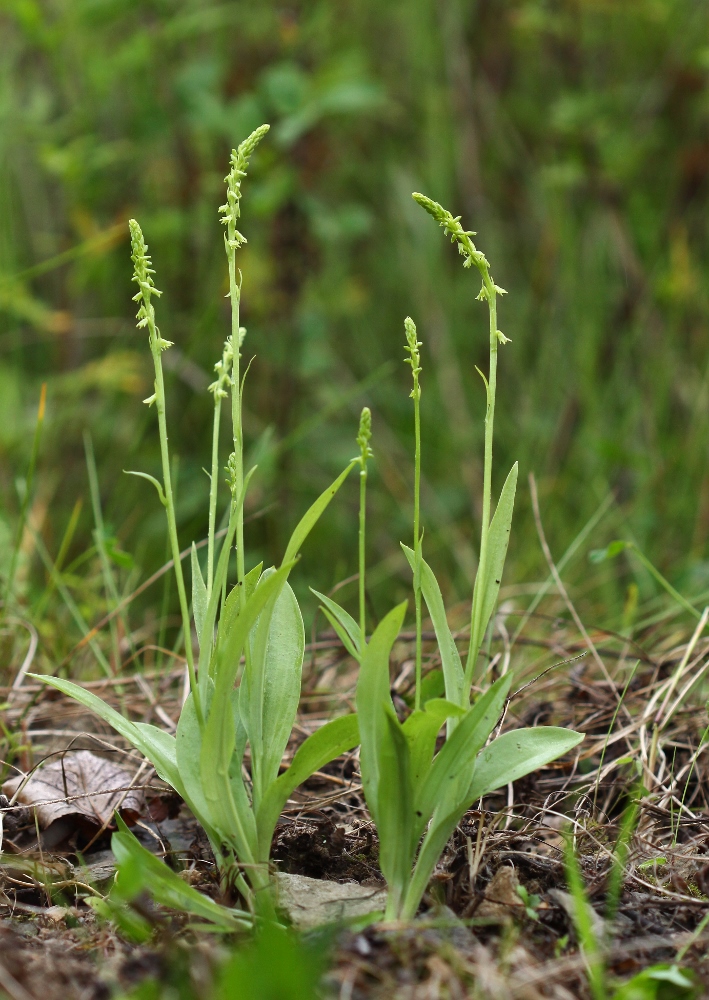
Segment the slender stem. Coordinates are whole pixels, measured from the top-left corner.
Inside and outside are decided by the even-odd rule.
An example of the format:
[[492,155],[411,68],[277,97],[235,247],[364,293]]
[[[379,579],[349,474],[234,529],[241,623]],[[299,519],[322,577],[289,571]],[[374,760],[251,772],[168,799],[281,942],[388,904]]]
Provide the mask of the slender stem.
[[359,543],[359,568],[358,579],[359,601],[360,647],[360,662],[364,655],[366,646],[366,583],[365,579],[366,565],[366,548],[365,543],[367,466],[368,460],[373,454],[369,444],[371,437],[371,412],[368,407],[364,407],[361,412],[358,433],[356,440],[360,448],[359,464],[360,470]]
[[482,611],[488,552],[488,539],[491,516],[492,470],[494,423],[496,388],[498,343],[496,305],[496,290],[494,284],[487,273],[483,272],[483,285],[488,303],[490,323],[489,371],[486,385],[487,402],[485,420],[483,500],[479,562],[476,577],[476,584],[471,612],[471,624],[470,643],[465,673],[465,689],[469,696],[474,672],[483,638]]
[[[231,306],[231,332],[233,352],[232,373],[232,412],[234,455],[234,498],[233,503],[235,507],[243,489],[243,439],[240,371],[240,285],[236,279],[235,251],[231,246],[228,250],[229,282]],[[242,583],[245,573],[243,510],[243,503],[236,513],[237,519],[236,535],[237,581]],[[228,240],[233,241],[235,237],[235,224],[230,220],[228,224]]]
[[216,516],[219,467],[219,438],[221,407],[221,399],[218,392],[215,396],[212,443],[212,455],[210,485],[208,534],[207,592],[208,600],[211,595],[213,583]]
[[149,320],[150,344],[153,357],[156,378],[155,383],[155,404],[157,408],[165,501],[169,535],[184,633],[184,644],[188,667],[190,685],[194,700],[196,712],[200,725],[204,724],[201,703],[196,678],[191,638],[191,624],[183,574],[177,532],[173,491],[172,487],[165,405],[165,391],[160,349],[152,307],[149,311]]
[[416,631],[415,662],[415,710],[421,709],[422,658],[422,599],[420,575],[420,564],[422,556],[422,544],[420,528],[420,487],[421,465],[420,414],[420,397],[416,381],[414,400],[415,430],[415,471],[414,494],[414,541],[415,561],[414,584]]
[[360,652],[363,656],[366,642],[366,619],[365,562],[365,539],[366,517],[366,501],[367,467],[366,462],[362,464],[360,472],[360,498],[359,521],[359,578],[358,582],[359,588],[359,611],[361,642]]

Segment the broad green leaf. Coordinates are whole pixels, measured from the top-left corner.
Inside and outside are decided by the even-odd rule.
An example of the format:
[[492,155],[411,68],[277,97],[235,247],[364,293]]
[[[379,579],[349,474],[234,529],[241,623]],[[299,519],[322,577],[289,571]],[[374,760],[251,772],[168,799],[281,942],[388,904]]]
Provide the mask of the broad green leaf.
[[362,657],[356,694],[357,711],[359,720],[361,742],[360,761],[364,794],[375,824],[379,826],[377,817],[380,779],[378,755],[386,720],[382,708],[386,705],[393,707],[390,692],[389,659],[392,648],[402,626],[408,602],[403,602],[388,613],[373,633]]
[[232,768],[236,737],[236,727],[233,714],[232,693],[241,654],[250,631],[270,601],[271,608],[292,567],[290,563],[262,578],[251,597],[237,616],[229,633],[218,646],[215,676],[215,691],[204,732],[200,764],[200,772],[210,813],[222,831],[229,831],[235,839],[240,860],[248,864],[255,863],[257,848],[255,821],[245,791],[239,768]]
[[225,640],[231,630],[240,610],[242,595],[243,593],[245,602],[249,600],[253,594],[261,576],[263,563],[260,563],[245,575],[243,582],[235,585],[231,590],[227,598],[220,616],[219,627],[219,635],[221,642]]
[[418,789],[426,776],[431,765],[435,750],[436,741],[439,731],[448,718],[464,715],[464,709],[444,699],[430,699],[424,706],[424,710],[414,710],[405,721],[402,728],[409,747],[412,788]]
[[176,742],[175,737],[163,730],[151,724],[137,722],[133,724],[139,733],[143,743],[141,750],[153,764],[159,776],[170,784],[182,795],[184,790],[176,759]]
[[462,717],[434,760],[421,787],[417,791],[415,806],[417,830],[420,836],[435,809],[446,814],[455,808],[457,802],[464,797],[475,768],[475,758],[487,740],[501,713],[511,684],[511,676],[507,674],[496,682]]
[[197,717],[191,692],[183,705],[176,733],[176,760],[180,776],[184,786],[184,797],[193,812],[208,831],[217,827],[215,819],[211,814],[204,792],[200,766],[202,743],[202,734]]
[[[191,553],[192,587],[192,604],[193,614],[200,650],[204,643],[203,630],[207,613],[208,599],[206,586],[203,579],[195,544],[193,541]],[[211,640],[207,643],[211,648]]]
[[467,798],[471,802],[547,764],[571,750],[583,740],[585,735],[565,728],[541,726],[512,731],[503,734],[486,747],[478,757]]
[[397,912],[409,880],[417,841],[414,835],[413,808],[413,794],[410,771],[409,746],[393,707],[385,702],[380,706],[379,711],[384,717],[378,748],[379,781],[377,811],[377,831],[379,838],[379,866],[386,880],[393,909]]
[[175,762],[175,751],[170,749],[175,739],[156,727],[140,723],[134,723],[125,718],[93,693],[70,681],[64,679],[35,674],[27,675],[56,688],[88,708],[110,725],[146,757],[152,763],[160,777],[167,782],[182,796],[184,791]]
[[235,755],[240,764],[243,760],[247,741],[248,738],[241,714],[242,696],[248,712],[247,699],[247,694],[243,681],[240,686],[232,692],[232,705],[236,730],[235,749]]
[[[213,634],[220,601],[222,588],[228,569],[230,555],[236,528],[237,521],[232,512],[226,535],[223,541],[214,576],[212,591],[208,601],[203,624],[203,629]],[[213,661],[213,654],[212,643],[200,644],[200,652],[198,664],[198,681],[202,703],[207,701],[208,681]]]
[[430,671],[423,677],[421,687],[421,702],[425,705],[429,700],[441,698],[445,697],[445,678],[442,670],[437,668]]
[[337,478],[320,496],[311,506],[301,519],[291,536],[283,560],[282,565],[289,563],[296,558],[306,538],[345,480],[354,466],[359,463],[359,459],[354,459]]
[[[289,584],[285,583],[275,601],[267,631],[265,621],[258,621],[257,638],[249,667],[249,715],[252,722],[247,728],[251,749],[255,799],[257,786],[260,792],[276,779],[297,712],[300,694],[302,668],[305,646],[304,624],[297,600]],[[258,634],[263,631],[266,638],[264,656],[260,656]]]
[[[509,541],[519,465],[515,462],[506,479],[493,517],[489,527],[486,558],[482,577],[479,571],[475,581],[473,600],[475,610],[471,640],[471,653],[475,655],[496,605]],[[468,663],[468,672],[475,665]]]
[[92,711],[109,724],[136,747],[140,736],[134,724],[119,713],[96,695],[71,681],[51,676],[30,673],[26,675],[54,687],[63,693],[71,697]]
[[[256,470],[253,466],[245,477],[241,491],[236,503],[231,507],[227,532],[222,545],[214,576],[213,584],[205,615],[203,629],[209,636],[213,635],[217,614],[221,601],[221,593],[227,577],[230,555],[238,521],[238,515],[242,508],[250,480]],[[200,646],[199,671],[200,696],[206,701],[207,683],[208,675],[211,675],[212,659],[212,642]]]
[[282,809],[295,788],[326,764],[340,755],[356,747],[359,741],[359,730],[357,716],[353,714],[340,717],[328,722],[307,738],[297,751],[289,768],[268,786],[257,811],[257,823],[261,854],[270,848],[271,838]]
[[118,817],[119,832],[113,834],[111,844],[118,868],[118,887],[121,881],[121,869],[128,865],[133,866],[141,877],[134,888],[139,888],[141,881],[143,886],[160,904],[196,915],[229,930],[251,925],[250,914],[221,906],[185,882],[164,863],[143,847]]
[[220,699],[215,691],[207,724],[204,729],[200,759],[200,775],[209,815],[218,829],[234,844],[240,861],[251,866],[257,862],[257,846],[255,820],[245,791],[239,763],[235,769],[231,766],[234,758],[236,729],[230,696]]
[[[322,602],[324,612],[342,640],[349,653],[358,659],[361,646],[361,635],[360,626],[348,612],[330,598],[310,588],[312,593]],[[342,635],[343,630],[346,636]]]
[[[447,796],[441,797],[423,841],[408,890],[402,914],[403,919],[412,919],[416,911],[438,859],[454,829],[471,804],[481,796],[546,764],[579,743],[584,735],[561,729],[553,729],[546,739],[535,736],[529,739],[522,735],[512,750],[506,737],[518,737],[522,734],[542,734],[553,727],[540,727],[506,734],[496,740],[479,754],[476,761],[472,781],[466,793],[455,802],[447,801]],[[449,742],[464,728],[462,722]],[[502,741],[502,752],[493,750]]]
[[270,575],[261,579],[255,590],[233,622],[232,626],[226,634],[218,636],[214,682],[216,696],[212,707],[225,709],[228,702],[228,696],[233,688],[238,670],[240,660],[248,635],[267,603],[281,589],[295,563],[291,562],[282,566]]
[[358,661],[359,659],[359,651],[354,645],[348,633],[334,616],[324,605],[321,609],[326,618],[336,633],[349,655]]
[[[447,700],[466,708],[468,704],[468,692],[464,692],[464,673],[460,655],[448,624],[443,600],[439,586],[432,570],[425,560],[421,559],[421,591],[436,634],[445,681],[445,691]],[[416,558],[414,551],[402,543],[402,548],[413,571],[415,570]]]

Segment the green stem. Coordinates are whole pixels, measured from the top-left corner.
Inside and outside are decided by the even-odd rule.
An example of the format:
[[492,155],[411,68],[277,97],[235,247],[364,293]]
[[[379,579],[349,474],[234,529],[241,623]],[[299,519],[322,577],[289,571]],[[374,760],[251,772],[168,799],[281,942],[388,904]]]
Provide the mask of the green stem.
[[488,539],[491,514],[493,438],[495,406],[498,344],[496,308],[496,289],[488,273],[484,271],[482,275],[489,310],[490,324],[489,373],[486,385],[487,400],[485,421],[483,503],[481,526],[481,537],[479,561],[471,615],[471,626],[470,643],[465,673],[465,689],[469,694],[474,672],[483,638],[482,613],[484,594],[484,583],[487,565],[488,551]]
[[212,442],[212,453],[209,506],[207,582],[207,590],[208,600],[211,595],[213,584],[215,535],[219,466],[219,459],[218,455],[221,406],[221,399],[217,393],[215,397]]
[[[234,473],[234,506],[243,489],[243,440],[240,372],[240,286],[236,279],[235,251],[230,247],[228,251],[229,282],[231,306],[231,332],[233,353],[232,372],[232,415],[235,464]],[[237,519],[236,535],[237,581],[242,583],[245,573],[243,509],[243,503],[236,513]],[[230,220],[228,224],[228,240],[232,242],[235,238],[235,223]]]
[[367,468],[366,462],[361,465],[360,479],[359,539],[359,577],[358,581],[359,589],[359,611],[361,642],[360,653],[363,657],[366,643],[366,620],[365,561],[365,544]]
[[422,555],[422,543],[420,529],[420,487],[421,465],[420,414],[420,399],[416,378],[415,383],[414,405],[415,425],[415,471],[414,494],[414,543],[415,559],[414,584],[416,631],[415,664],[415,710],[421,709],[422,658],[422,598],[420,576],[420,567]]
[[196,713],[201,727],[204,723],[201,702],[197,686],[191,638],[191,627],[189,609],[183,576],[177,532],[174,501],[171,476],[166,419],[164,382],[161,358],[161,349],[158,343],[158,336],[152,306],[148,311],[151,354],[152,353],[156,378],[155,383],[155,404],[157,408],[165,501],[169,535],[184,633],[184,644],[188,667],[190,686],[193,695]]

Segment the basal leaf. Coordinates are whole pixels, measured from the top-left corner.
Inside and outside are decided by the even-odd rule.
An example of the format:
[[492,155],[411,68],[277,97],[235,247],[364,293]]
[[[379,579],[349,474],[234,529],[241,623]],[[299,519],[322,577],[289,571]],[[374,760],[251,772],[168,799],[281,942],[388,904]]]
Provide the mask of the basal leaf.
[[392,914],[397,913],[409,880],[417,839],[414,834],[413,809],[414,800],[410,770],[409,745],[391,704],[384,703],[379,709],[384,718],[384,724],[381,729],[377,754],[379,771],[377,814],[377,830],[380,844],[379,853],[379,865],[389,888],[388,912],[391,904]]
[[110,725],[146,757],[153,765],[161,778],[169,783],[182,796],[184,791],[175,762],[174,738],[167,733],[147,724],[131,722],[94,694],[73,682],[64,679],[35,674],[28,675],[61,691],[92,711]]
[[354,459],[337,478],[320,496],[311,506],[302,518],[291,535],[283,560],[282,565],[289,563],[296,558],[306,538],[345,480],[354,466],[359,463],[359,459]]
[[239,762],[236,772],[232,766],[235,753],[235,741],[236,729],[230,696],[220,699],[215,691],[207,723],[202,734],[202,745],[200,757],[200,776],[209,814],[215,825],[235,848],[240,860],[244,863],[252,865],[258,861],[255,821],[243,784]]
[[[483,576],[478,572],[475,583],[473,600],[475,611],[473,618],[473,632],[470,649],[472,655],[476,655],[497,601],[509,540],[519,466],[515,462],[505,481],[495,513],[491,521],[488,534],[487,553]],[[469,662],[467,667],[469,676],[475,665]]]
[[348,654],[356,660],[359,661],[359,651],[353,643],[348,633],[334,616],[324,605],[321,609],[327,620],[332,627],[342,643]]
[[414,710],[405,721],[402,728],[409,746],[411,778],[413,788],[418,789],[429,770],[435,750],[436,741],[439,731],[448,718],[463,715],[465,710],[445,699],[431,699],[424,706],[424,710]]
[[444,698],[445,694],[445,678],[442,670],[435,668],[424,675],[421,685],[421,701],[424,705],[430,700]]
[[340,717],[327,723],[310,735],[298,749],[289,768],[267,787],[257,812],[257,821],[260,849],[268,851],[278,818],[288,799],[297,786],[326,764],[340,755],[356,747],[359,741],[359,730],[357,716],[353,714]]
[[[421,559],[421,591],[436,634],[445,681],[445,691],[447,700],[463,707],[468,707],[468,692],[464,691],[464,672],[460,656],[449,626],[440,589],[434,574],[425,560]],[[402,548],[413,571],[415,570],[416,558],[414,551],[402,543]]]
[[[207,604],[202,630],[208,632],[211,637],[213,633],[218,609],[220,604],[222,587],[228,571],[229,559],[237,524],[237,520],[232,510],[228,526],[227,533],[224,539],[215,571],[212,592]],[[212,658],[212,642],[200,646],[200,654],[198,664],[198,681],[201,700],[206,703],[207,698],[208,680]]]
[[425,836],[408,885],[401,914],[403,920],[410,920],[415,916],[426,888],[440,856],[457,825],[467,810],[467,804],[459,803],[447,814],[439,819],[435,814]]
[[401,629],[406,611],[407,602],[403,602],[388,613],[373,633],[362,658],[357,686],[356,699],[361,741],[360,760],[364,794],[375,824],[379,825],[377,817],[380,775],[378,755],[386,722],[383,706],[389,706],[393,709],[390,692],[389,659],[393,645]]
[[153,764],[159,776],[170,784],[182,795],[183,786],[176,759],[176,742],[175,737],[163,730],[151,724],[136,722],[135,727],[139,733],[143,744],[141,750]]
[[242,911],[221,906],[185,882],[164,863],[143,847],[118,817],[119,831],[112,836],[111,845],[118,867],[118,887],[121,883],[121,868],[129,863],[136,867],[140,876],[134,887],[146,889],[159,904],[196,915],[229,930],[250,926],[252,921],[250,915]]
[[[358,659],[361,646],[361,637],[360,626],[348,612],[330,598],[310,588],[312,592],[323,605],[322,609],[342,640],[349,653]],[[345,635],[341,634],[344,630]]]
[[208,602],[207,590],[203,579],[195,544],[193,541],[191,553],[192,587],[192,599],[193,613],[198,641],[201,649],[203,642],[203,629],[207,612]]
[[571,750],[584,739],[584,734],[563,728],[542,726],[511,731],[503,734],[484,749],[477,759],[471,785],[467,798],[471,802],[547,764]]
[[176,762],[184,788],[184,797],[190,807],[207,831],[216,830],[219,825],[212,815],[204,793],[200,764],[202,745],[202,734],[197,717],[192,693],[190,693],[182,709],[176,732]]
[[435,810],[446,814],[455,808],[457,802],[464,797],[474,771],[476,756],[487,740],[501,713],[510,687],[512,677],[508,674],[497,681],[462,717],[434,760],[416,797],[415,807],[417,830],[420,836]]
[[225,710],[237,674],[240,660],[249,632],[258,619],[267,603],[280,591],[295,562],[291,562],[282,566],[268,577],[262,578],[238,615],[234,618],[232,626],[225,634],[219,634],[217,648],[215,654],[215,698],[212,706],[217,709],[221,703]]
[[[251,746],[255,796],[276,779],[294,722],[299,702],[305,639],[303,620],[297,600],[289,584],[285,583],[276,599],[268,628],[265,655],[260,659],[256,642],[250,666],[249,681],[249,714],[253,721],[255,711],[260,711],[260,726],[257,740],[253,724],[249,731]],[[266,628],[259,620],[258,629]],[[259,705],[257,701],[257,692],[261,696]]]
[[263,563],[260,563],[245,575],[243,583],[235,585],[231,590],[226,600],[220,616],[219,627],[219,638],[223,643],[231,630],[240,610],[242,598],[247,602],[252,596],[261,576]]

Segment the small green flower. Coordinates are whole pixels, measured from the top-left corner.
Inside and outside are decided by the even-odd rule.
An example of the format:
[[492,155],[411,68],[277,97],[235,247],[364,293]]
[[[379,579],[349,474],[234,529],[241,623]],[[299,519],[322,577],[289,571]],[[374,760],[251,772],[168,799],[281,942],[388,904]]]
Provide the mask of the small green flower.
[[214,365],[214,369],[217,374],[217,379],[208,387],[208,391],[212,392],[215,400],[228,397],[228,388],[231,384],[231,377],[230,373],[233,360],[233,350],[230,337],[224,344],[222,359]]
[[246,238],[235,229],[240,214],[241,182],[246,175],[249,159],[255,148],[271,127],[266,123],[258,128],[231,153],[230,164],[230,170],[225,179],[227,186],[227,200],[225,204],[219,207],[219,211],[222,215],[222,222],[229,227],[226,241],[229,248],[237,249],[246,242]]
[[478,300],[488,300],[493,293],[506,294],[505,290],[493,282],[489,272],[489,264],[484,254],[476,248],[471,238],[477,234],[472,231],[465,231],[460,222],[460,217],[454,217],[438,203],[420,193],[412,193],[413,199],[433,217],[450,237],[452,243],[457,243],[459,252],[464,258],[464,267],[476,266],[483,279],[483,285],[478,296]]
[[155,324],[154,308],[151,303],[152,294],[160,298],[162,292],[155,287],[152,277],[154,271],[142,231],[136,220],[130,219],[129,224],[131,239],[131,256],[134,266],[134,273],[132,281],[138,284],[138,291],[133,297],[133,301],[140,303],[136,317],[138,321],[137,325],[139,329],[148,328],[151,343],[161,351],[167,350],[173,344],[161,337],[158,329]]

